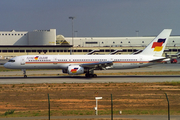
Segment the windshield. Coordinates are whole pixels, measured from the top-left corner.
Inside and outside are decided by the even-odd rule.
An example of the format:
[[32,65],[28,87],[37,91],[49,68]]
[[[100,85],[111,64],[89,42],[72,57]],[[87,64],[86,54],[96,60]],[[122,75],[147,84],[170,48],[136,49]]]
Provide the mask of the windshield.
[[10,60],[7,62],[15,62],[15,60]]

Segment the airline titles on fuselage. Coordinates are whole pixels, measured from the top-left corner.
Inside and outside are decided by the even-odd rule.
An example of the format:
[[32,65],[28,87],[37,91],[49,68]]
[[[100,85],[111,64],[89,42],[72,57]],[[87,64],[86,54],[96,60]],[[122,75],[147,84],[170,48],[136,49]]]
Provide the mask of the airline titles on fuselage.
[[27,57],[26,59],[29,61],[50,61],[52,60],[48,59],[48,57],[43,57],[45,56],[42,57],[36,56],[34,57]]

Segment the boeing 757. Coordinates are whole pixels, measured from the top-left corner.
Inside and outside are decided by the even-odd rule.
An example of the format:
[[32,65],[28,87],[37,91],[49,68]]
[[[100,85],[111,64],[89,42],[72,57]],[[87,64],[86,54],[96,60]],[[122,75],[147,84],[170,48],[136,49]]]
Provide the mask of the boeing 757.
[[142,52],[138,54],[124,55],[71,55],[30,55],[18,56],[11,59],[4,65],[5,68],[14,69],[22,69],[24,73],[24,77],[27,77],[26,73],[26,69],[62,69],[62,72],[71,75],[85,74],[86,77],[98,77],[96,76],[98,75],[94,74],[94,70],[98,70],[121,69],[125,69],[138,68],[153,65],[157,63],[161,63],[170,59],[168,59],[162,56],[163,53],[167,43],[169,37],[172,30],[170,29],[164,29]]

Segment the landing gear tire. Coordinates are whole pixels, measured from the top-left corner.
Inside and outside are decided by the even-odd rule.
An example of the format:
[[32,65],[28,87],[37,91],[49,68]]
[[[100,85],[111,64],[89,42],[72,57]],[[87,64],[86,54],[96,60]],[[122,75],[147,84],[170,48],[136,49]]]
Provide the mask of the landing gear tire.
[[97,75],[95,74],[86,74],[85,77],[88,78],[97,77]]
[[95,74],[93,74],[93,77],[96,78],[98,76]]
[[27,78],[26,71],[26,69],[22,69],[24,77],[25,78]]

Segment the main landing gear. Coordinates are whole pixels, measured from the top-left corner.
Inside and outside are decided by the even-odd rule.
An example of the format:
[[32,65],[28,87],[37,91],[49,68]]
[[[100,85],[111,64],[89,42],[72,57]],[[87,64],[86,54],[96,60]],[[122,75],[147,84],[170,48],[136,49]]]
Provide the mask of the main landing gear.
[[98,77],[96,76],[98,75],[94,74],[94,70],[87,70],[87,73],[85,75],[86,78]]
[[86,72],[85,76],[88,78],[97,77],[97,75],[95,74],[87,74]]
[[26,69],[22,69],[24,77],[25,78],[27,78],[26,71]]

